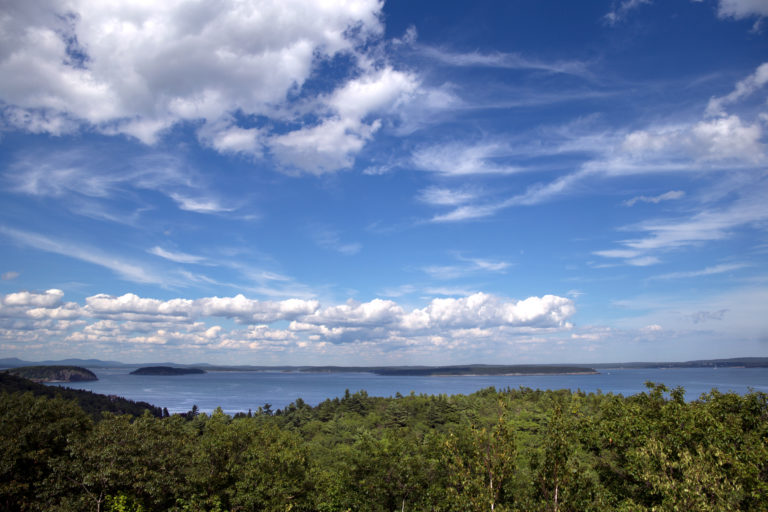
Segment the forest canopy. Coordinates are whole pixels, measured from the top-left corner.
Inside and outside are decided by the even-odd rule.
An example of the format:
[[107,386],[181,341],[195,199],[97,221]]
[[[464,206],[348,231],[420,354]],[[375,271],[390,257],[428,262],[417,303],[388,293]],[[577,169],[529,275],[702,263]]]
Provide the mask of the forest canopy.
[[761,510],[768,509],[768,395],[757,392],[741,395],[714,391],[687,402],[682,389],[649,383],[646,392],[626,397],[611,394],[490,388],[468,395],[373,397],[361,390],[311,407],[300,399],[280,411],[268,405],[230,417],[219,409],[208,415],[194,409],[185,414],[154,416],[150,410],[138,416],[105,412],[93,418],[74,401],[19,391],[0,393],[0,510],[201,511],[205,510],[386,511],[450,511]]

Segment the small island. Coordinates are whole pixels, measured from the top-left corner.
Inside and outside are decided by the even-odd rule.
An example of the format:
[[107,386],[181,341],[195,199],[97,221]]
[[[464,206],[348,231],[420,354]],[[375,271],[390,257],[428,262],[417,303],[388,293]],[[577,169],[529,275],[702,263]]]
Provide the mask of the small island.
[[96,375],[88,369],[76,366],[26,366],[7,370],[8,373],[40,383],[71,382],[76,382],[97,381],[98,379]]
[[203,370],[198,368],[185,368],[162,366],[154,366],[152,367],[141,367],[129,373],[132,375],[157,376],[175,376],[193,374],[200,374],[207,373]]

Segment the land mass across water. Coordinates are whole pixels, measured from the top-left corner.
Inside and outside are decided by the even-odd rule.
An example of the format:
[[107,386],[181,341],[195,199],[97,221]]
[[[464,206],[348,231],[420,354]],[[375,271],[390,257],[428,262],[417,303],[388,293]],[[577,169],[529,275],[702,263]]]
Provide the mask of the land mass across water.
[[166,366],[151,366],[149,367],[141,367],[129,373],[132,375],[157,376],[171,376],[195,374],[202,374],[207,373],[203,370],[198,368],[174,367]]
[[[737,358],[698,360],[678,362],[622,362],[612,363],[566,364],[489,365],[479,364],[438,366],[338,366],[284,365],[216,365],[208,363],[178,364],[170,362],[135,364],[93,359],[69,359],[61,361],[44,361],[35,363],[14,358],[0,359],[0,368],[15,368],[32,365],[45,366],[77,365],[81,367],[98,368],[117,368],[158,367],[169,368],[173,371],[194,369],[196,373],[207,371],[246,371],[328,373],[371,373],[390,376],[419,376],[500,375],[537,375],[592,374],[613,368],[640,369],[665,368],[768,368],[768,357],[741,357]],[[152,373],[156,375],[169,375],[172,373]]]
[[6,371],[9,373],[37,382],[48,382],[52,383],[59,382],[74,382],[97,381],[98,379],[94,373],[88,369],[76,366],[60,365],[39,365],[35,366],[26,366],[14,368]]

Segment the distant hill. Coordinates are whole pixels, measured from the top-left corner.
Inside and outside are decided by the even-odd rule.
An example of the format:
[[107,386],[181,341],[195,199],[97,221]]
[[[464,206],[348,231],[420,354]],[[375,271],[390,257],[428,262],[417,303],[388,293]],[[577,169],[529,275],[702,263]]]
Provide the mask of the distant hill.
[[6,372],[0,372],[0,393],[30,392],[37,396],[43,396],[51,398],[59,396],[67,400],[75,400],[81,408],[95,419],[99,419],[102,412],[109,412],[117,414],[128,414],[139,417],[146,411],[156,417],[162,417],[162,409],[145,402],[137,402],[116,396],[106,396],[88,391],[41,384]]
[[473,375],[552,375],[575,374],[594,374],[599,373],[592,368],[583,366],[573,366],[525,365],[465,365],[463,366],[452,366],[417,368],[399,368],[395,367],[378,369],[373,372],[379,375],[392,376],[450,376]]
[[15,358],[0,358],[0,368],[11,368],[36,365],[71,365],[89,368],[110,367],[114,368],[137,367],[205,368],[210,371],[268,371],[272,372],[287,371],[343,373],[356,372],[367,372],[393,375],[397,374],[404,375],[409,373],[391,373],[406,370],[415,376],[422,370],[428,370],[428,374],[435,374],[435,369],[499,367],[535,367],[539,373],[550,373],[544,368],[559,368],[555,373],[575,373],[563,369],[568,367],[581,369],[577,373],[598,369],[619,368],[703,368],[726,367],[768,368],[768,357],[739,357],[730,358],[673,362],[624,362],[579,364],[513,365],[481,365],[475,364],[437,367],[424,365],[416,366],[305,366],[301,365],[293,366],[287,365],[273,366],[251,365],[213,365],[208,363],[182,364],[167,362],[146,362],[141,364],[93,359],[70,359],[55,361],[30,362]]
[[53,360],[34,362],[22,360],[14,357],[15,358],[0,358],[0,368],[12,368],[26,366],[64,366],[95,367],[111,367],[134,366],[115,361],[105,361],[97,359],[82,359],[74,358],[52,361]]
[[732,358],[701,360],[696,360],[681,362],[635,362],[613,363],[603,363],[592,365],[596,368],[636,368],[640,369],[647,368],[714,368],[718,367],[723,368],[729,367],[760,368],[768,368],[768,357],[743,357],[739,358]]
[[172,376],[192,374],[200,374],[207,373],[203,370],[198,368],[183,368],[164,366],[154,366],[152,367],[141,367],[129,373],[132,375],[157,376]]
[[27,366],[14,368],[6,371],[9,373],[38,382],[75,382],[94,381],[98,380],[97,376],[88,369],[76,366],[66,366],[62,365],[48,366],[40,365],[42,366]]

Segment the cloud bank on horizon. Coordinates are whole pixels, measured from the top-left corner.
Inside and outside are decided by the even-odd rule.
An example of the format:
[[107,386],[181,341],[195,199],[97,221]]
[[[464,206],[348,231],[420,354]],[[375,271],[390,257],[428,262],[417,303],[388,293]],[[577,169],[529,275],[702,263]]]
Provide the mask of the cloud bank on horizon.
[[528,4],[406,5],[370,0],[334,2],[255,0],[145,3],[71,0],[6,3],[0,25],[0,251],[0,354],[30,359],[79,357],[259,364],[436,364],[476,362],[574,362],[743,356],[768,354],[768,238],[768,63],[765,58],[768,3],[752,0],[603,1],[585,5],[551,1]]

